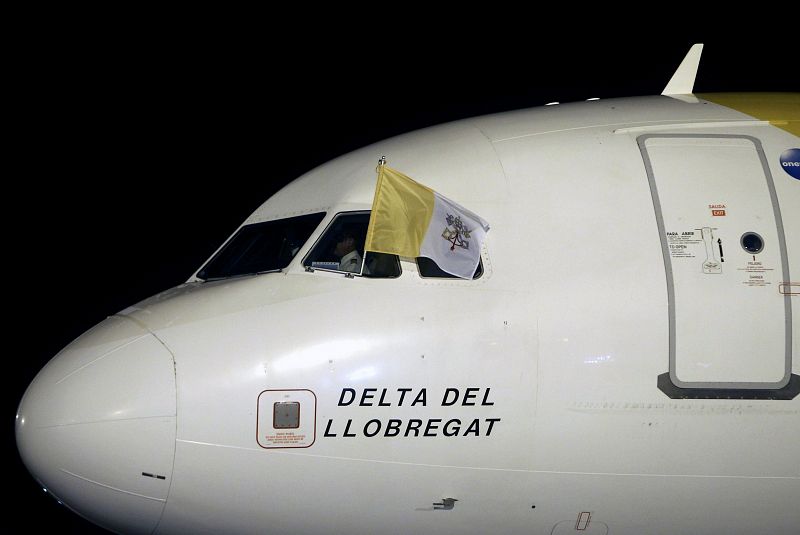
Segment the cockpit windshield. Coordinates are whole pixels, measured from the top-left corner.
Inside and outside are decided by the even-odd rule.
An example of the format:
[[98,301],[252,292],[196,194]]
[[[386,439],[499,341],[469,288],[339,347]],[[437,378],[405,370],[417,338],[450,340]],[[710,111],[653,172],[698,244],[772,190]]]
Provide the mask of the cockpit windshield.
[[325,212],[305,215],[243,226],[228,242],[198,273],[197,277],[204,280],[225,278],[242,275],[279,271],[287,266],[325,216]]

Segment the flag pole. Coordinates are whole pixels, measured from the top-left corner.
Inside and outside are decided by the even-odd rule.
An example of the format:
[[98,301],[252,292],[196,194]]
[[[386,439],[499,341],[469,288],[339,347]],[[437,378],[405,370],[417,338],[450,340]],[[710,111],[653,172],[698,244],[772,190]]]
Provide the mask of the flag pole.
[[[379,157],[378,163],[375,169],[376,173],[380,176],[381,168],[385,166],[387,162],[386,156],[382,155],[380,159]],[[365,244],[364,252],[364,256],[362,260],[359,276],[362,276],[366,261],[367,250]],[[372,213],[370,213],[370,223],[372,219]],[[377,190],[378,184],[376,184],[376,196],[377,194]],[[374,205],[374,199],[373,201],[373,207]]]

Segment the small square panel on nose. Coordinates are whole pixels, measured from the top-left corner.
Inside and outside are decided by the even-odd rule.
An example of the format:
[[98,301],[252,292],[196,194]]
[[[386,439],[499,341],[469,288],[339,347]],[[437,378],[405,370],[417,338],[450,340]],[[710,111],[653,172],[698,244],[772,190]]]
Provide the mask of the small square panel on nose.
[[286,390],[265,390],[260,393],[257,400],[256,431],[257,443],[263,448],[307,448],[314,444],[316,437],[316,396],[312,391],[305,389],[288,389]]
[[295,429],[299,427],[300,409],[300,402],[274,402],[273,419],[273,427],[276,429]]

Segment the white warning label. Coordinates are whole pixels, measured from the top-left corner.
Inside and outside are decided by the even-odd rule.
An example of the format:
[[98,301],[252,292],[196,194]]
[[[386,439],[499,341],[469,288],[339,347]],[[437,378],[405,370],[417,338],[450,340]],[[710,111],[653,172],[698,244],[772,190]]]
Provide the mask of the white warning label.
[[772,282],[768,280],[770,273],[775,269],[765,267],[761,261],[748,261],[745,267],[737,269],[745,275],[745,279],[741,283],[745,285],[753,287],[764,287],[772,284]]
[[671,258],[694,258],[698,256],[698,252],[702,250],[700,247],[703,243],[703,239],[700,231],[692,230],[691,231],[669,232],[666,233],[667,243]]
[[287,447],[296,446],[306,446],[307,438],[305,434],[299,434],[293,431],[282,431],[271,433],[268,432],[259,437],[260,441],[273,447],[279,447],[283,446]]

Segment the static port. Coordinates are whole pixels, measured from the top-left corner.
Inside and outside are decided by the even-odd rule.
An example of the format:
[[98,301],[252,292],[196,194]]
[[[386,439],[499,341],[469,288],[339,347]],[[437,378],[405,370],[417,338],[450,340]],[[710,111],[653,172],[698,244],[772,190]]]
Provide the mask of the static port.
[[764,246],[764,242],[762,237],[756,233],[752,232],[748,232],[743,234],[740,241],[742,247],[751,254],[758,254],[763,250]]

